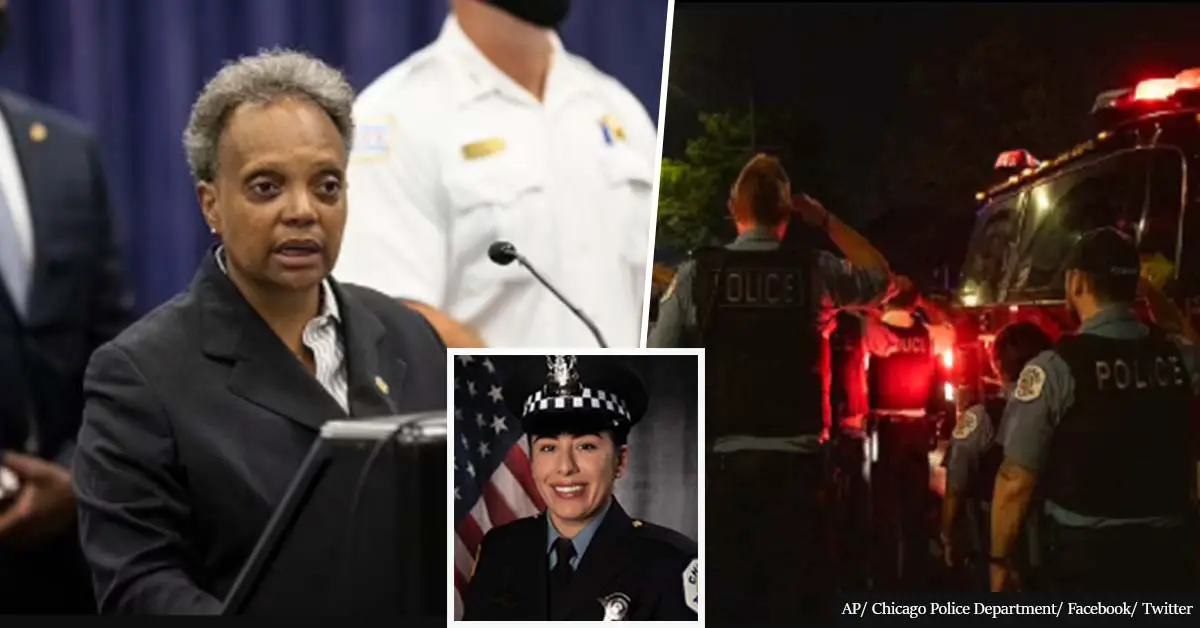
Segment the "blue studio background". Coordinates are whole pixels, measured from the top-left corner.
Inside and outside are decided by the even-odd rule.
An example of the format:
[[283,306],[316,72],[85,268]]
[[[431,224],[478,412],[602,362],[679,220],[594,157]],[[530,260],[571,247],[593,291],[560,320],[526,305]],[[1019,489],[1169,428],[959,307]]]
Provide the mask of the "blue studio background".
[[[359,91],[378,75],[436,38],[449,8],[446,0],[9,0],[13,31],[0,58],[0,85],[80,117],[96,132],[104,151],[105,167],[139,313],[147,312],[188,285],[198,262],[211,241],[198,211],[180,140],[194,96],[225,61],[266,47],[283,46],[304,50],[344,70]],[[566,48],[623,81],[657,121],[668,0],[575,0],[571,15],[560,31]]]

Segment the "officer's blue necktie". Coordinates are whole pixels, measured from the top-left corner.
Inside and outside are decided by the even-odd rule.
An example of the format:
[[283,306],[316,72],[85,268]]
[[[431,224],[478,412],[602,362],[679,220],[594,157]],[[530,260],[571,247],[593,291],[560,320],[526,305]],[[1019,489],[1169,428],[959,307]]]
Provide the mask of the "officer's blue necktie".
[[0,277],[7,288],[15,309],[21,317],[25,317],[28,298],[30,268],[23,253],[15,222],[5,195],[0,189]]

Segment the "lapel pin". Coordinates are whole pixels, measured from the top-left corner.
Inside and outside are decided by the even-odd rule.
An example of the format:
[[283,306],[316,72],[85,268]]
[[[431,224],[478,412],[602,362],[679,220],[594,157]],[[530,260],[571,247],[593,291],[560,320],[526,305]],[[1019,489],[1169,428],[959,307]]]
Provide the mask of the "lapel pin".
[[643,525],[642,521],[638,520],[634,520],[632,523],[633,527],[638,528],[639,528]]
[[389,394],[389,387],[385,381],[379,376],[375,376],[375,382],[376,386],[381,393],[385,395]]
[[29,127],[29,134],[31,141],[40,143],[48,137],[48,131],[44,124],[36,122]]

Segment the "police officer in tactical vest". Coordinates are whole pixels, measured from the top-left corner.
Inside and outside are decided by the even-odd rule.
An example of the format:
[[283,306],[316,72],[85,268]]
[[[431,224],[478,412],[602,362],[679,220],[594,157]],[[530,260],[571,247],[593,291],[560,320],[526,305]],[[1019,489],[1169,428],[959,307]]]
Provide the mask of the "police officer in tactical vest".
[[[648,342],[652,347],[701,346],[706,348],[706,430],[709,450],[707,500],[710,536],[706,546],[709,568],[707,618],[718,621],[790,621],[824,611],[832,575],[824,559],[829,546],[819,533],[818,486],[824,480],[818,452],[828,415],[827,336],[839,306],[868,303],[884,297],[891,281],[886,262],[870,244],[813,200],[803,196],[793,203],[788,177],[777,159],[760,154],[749,161],[733,187],[728,205],[740,235],[727,247],[698,250],[681,268],[661,304],[658,324]],[[780,248],[780,240],[793,215],[812,228],[824,230],[847,257],[847,261],[809,248]]]
[[928,533],[926,525],[930,491],[929,453],[934,429],[930,411],[936,402],[937,364],[929,331],[915,314],[918,292],[908,289],[889,300],[881,314],[867,319],[865,340],[870,358],[868,370],[868,388],[872,441],[875,447],[871,478],[874,553],[876,557],[873,579],[878,587],[925,586],[922,580],[928,573]]
[[1066,307],[1082,321],[1077,334],[1063,336],[1052,349],[1037,356],[1020,373],[1002,435],[1004,458],[993,490],[991,586],[994,591],[1020,588],[1013,560],[1035,488],[1044,497],[1043,563],[1039,578],[1040,588],[1058,592],[1195,590],[1196,538],[1188,523],[1195,510],[1196,464],[1192,449],[1195,348],[1188,340],[1168,335],[1161,326],[1141,324],[1132,308],[1139,286],[1139,257],[1133,241],[1113,228],[1083,233],[1064,263]]
[[[1051,339],[1036,323],[1025,321],[1007,325],[997,334],[992,347],[992,364],[1002,383],[1001,392],[964,411],[955,426],[947,453],[946,488],[942,505],[941,540],[945,564],[959,574],[966,575],[970,588],[986,590],[988,573],[987,564],[992,495],[996,477],[1004,455],[1000,435],[1005,428],[1003,418],[1006,405],[1015,387],[1021,371],[1030,360],[1051,347]],[[1020,565],[1026,574],[1034,561],[1032,552],[1018,552],[1016,557],[1024,560]]]

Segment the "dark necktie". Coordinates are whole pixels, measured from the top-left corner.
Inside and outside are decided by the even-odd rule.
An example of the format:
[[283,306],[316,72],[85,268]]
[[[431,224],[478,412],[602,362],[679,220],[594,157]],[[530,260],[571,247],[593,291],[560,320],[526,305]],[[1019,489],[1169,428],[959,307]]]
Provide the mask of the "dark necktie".
[[576,556],[575,548],[571,540],[560,536],[555,542],[553,549],[555,553],[555,566],[550,570],[549,587],[549,599],[551,614],[551,619],[555,619],[565,604],[566,598],[573,572],[569,561]]
[[556,557],[556,564],[552,571],[552,577],[560,583],[565,584],[569,583],[573,574],[573,570],[570,564],[570,560],[576,556],[575,548],[571,539],[560,537],[555,541],[554,550]]

